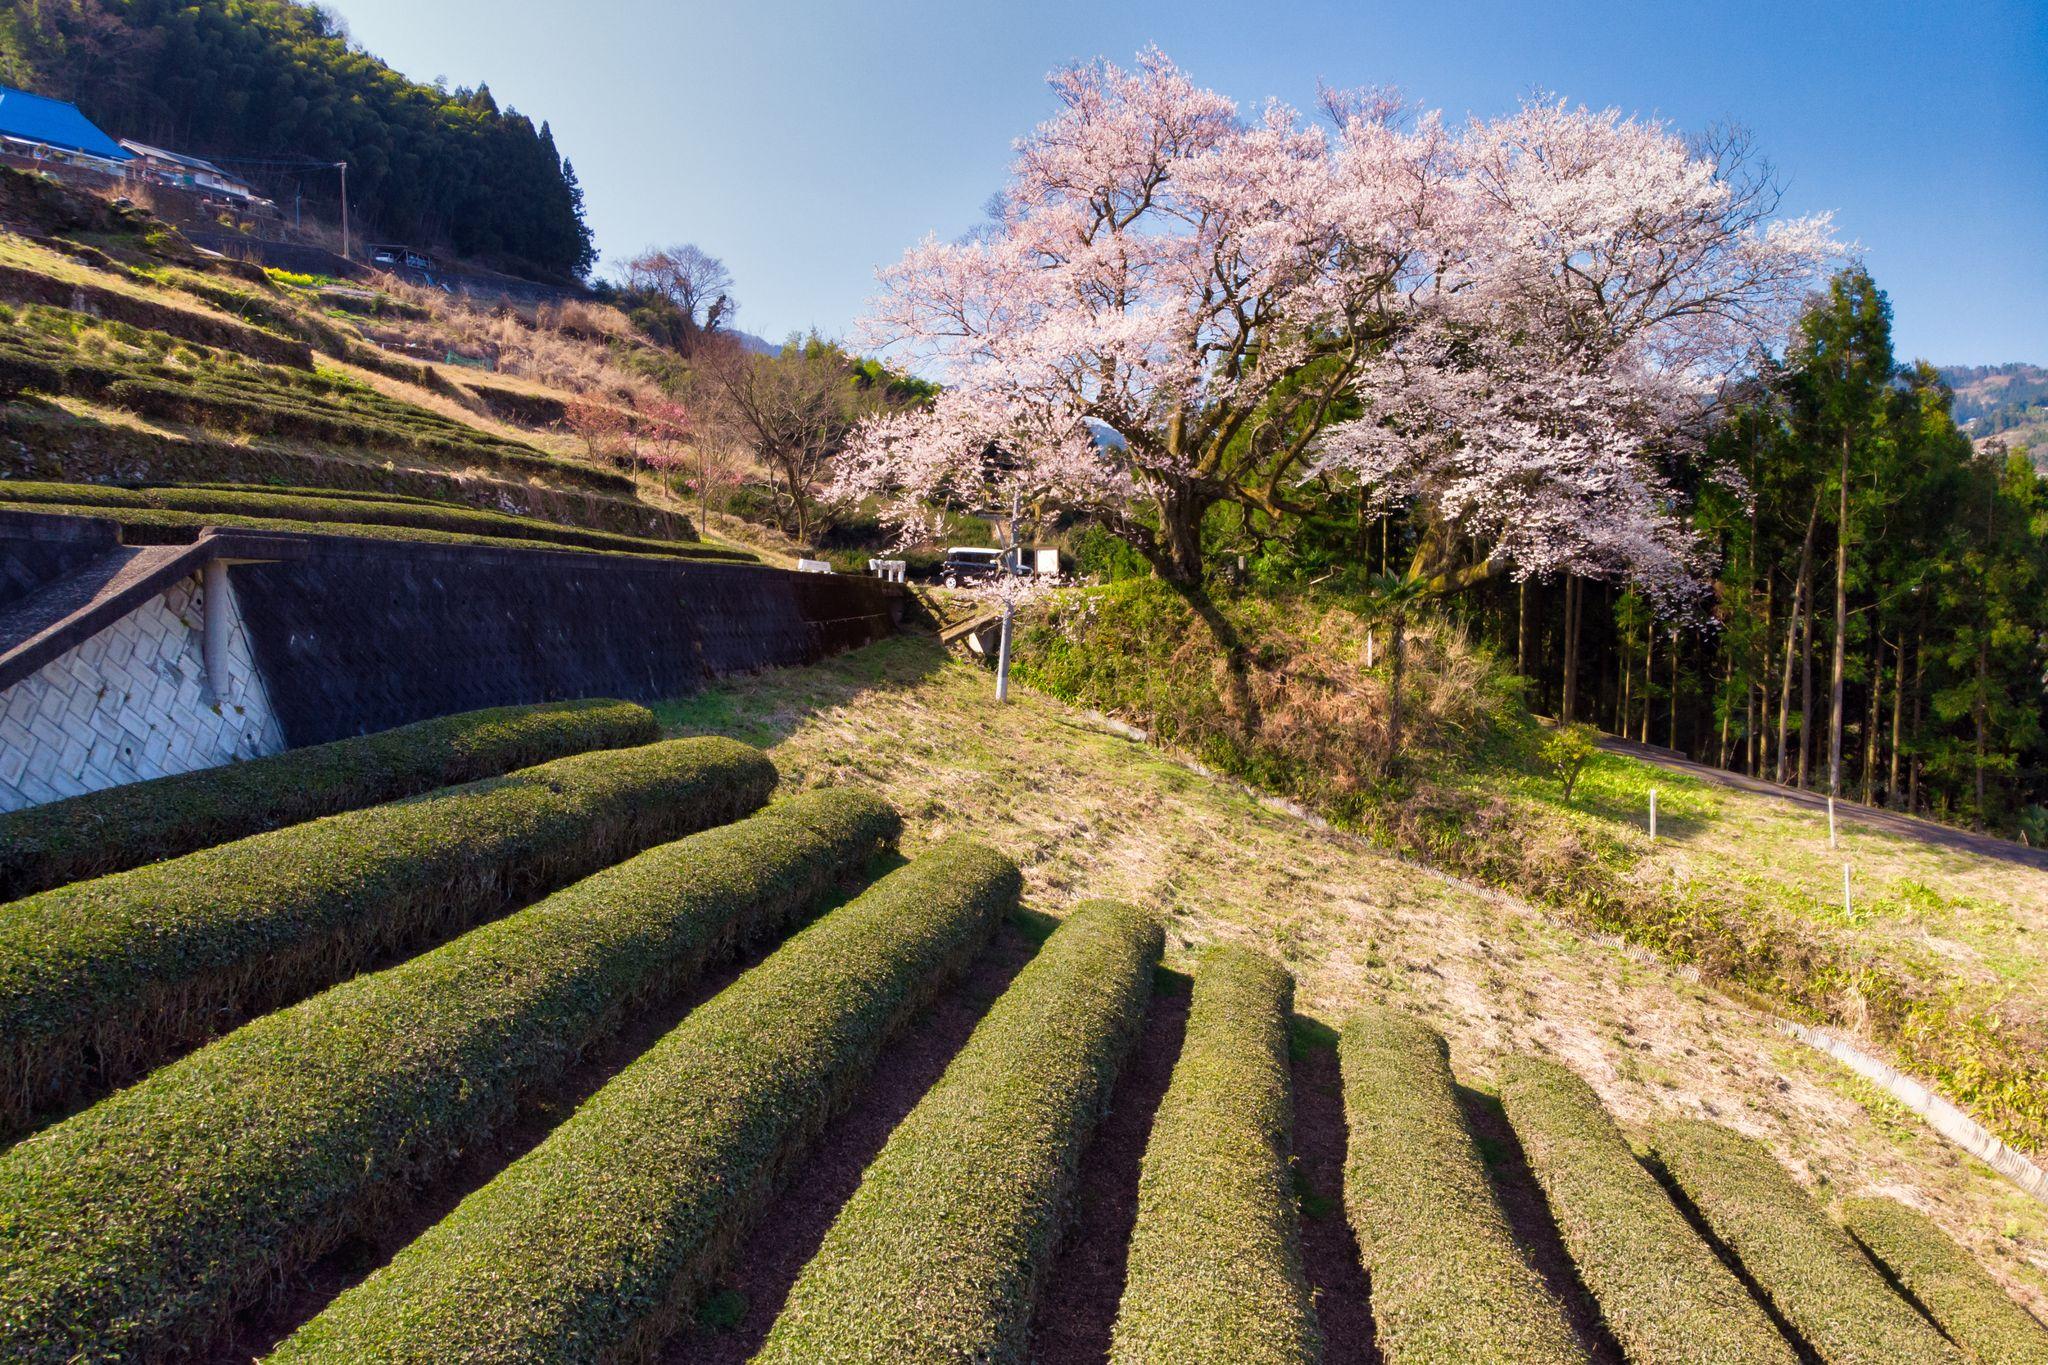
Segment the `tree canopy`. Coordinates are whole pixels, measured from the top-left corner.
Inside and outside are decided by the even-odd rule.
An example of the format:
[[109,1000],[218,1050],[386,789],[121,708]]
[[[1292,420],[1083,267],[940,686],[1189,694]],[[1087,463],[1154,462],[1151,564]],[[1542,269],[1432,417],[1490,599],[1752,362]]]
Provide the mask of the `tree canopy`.
[[[487,86],[451,89],[411,81],[351,43],[339,21],[322,7],[283,0],[5,0],[0,5],[0,78],[71,101],[112,133],[210,157],[348,162],[352,212],[383,235],[543,276],[581,279],[596,260],[578,183],[547,127],[497,103]],[[305,200],[317,211],[338,217],[339,184],[334,176],[303,174]],[[257,183],[275,183],[279,171],[250,168]]]

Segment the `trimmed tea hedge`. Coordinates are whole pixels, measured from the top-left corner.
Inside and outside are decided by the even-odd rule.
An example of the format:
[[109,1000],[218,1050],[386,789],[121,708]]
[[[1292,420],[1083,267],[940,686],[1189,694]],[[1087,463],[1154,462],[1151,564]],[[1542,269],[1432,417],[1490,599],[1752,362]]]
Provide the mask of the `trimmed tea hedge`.
[[764,1198],[800,1143],[824,1123],[897,1027],[980,948],[1016,900],[1021,881],[1013,863],[984,847],[958,841],[941,845],[812,926],[689,1017],[605,1087],[547,1139],[284,1343],[275,1362],[499,1360],[572,1363],[643,1355],[661,1338]]
[[1427,1025],[1393,1009],[1374,1009],[1354,1017],[1341,1032],[1340,1057],[1350,1134],[1345,1175],[1346,1205],[1370,1280],[1379,1349],[1388,1365],[1455,1365],[1477,1361],[1513,1361],[1521,1365],[1580,1363],[1587,1358],[1554,1298],[1526,1259],[1493,1195],[1488,1176],[1461,1113],[1445,1040]]
[[1137,1219],[1129,1247],[1127,1276],[1109,1358],[1121,1365],[1313,1365],[1319,1354],[1319,1337],[1302,1261],[1289,1158],[1292,1111],[1287,1032],[1293,992],[1293,978],[1269,957],[1239,947],[1208,949],[1197,966],[1185,1042],[1150,1133],[1139,1186]]
[[[457,544],[557,552],[602,554],[641,553],[565,546],[555,542],[424,529],[399,525],[296,521],[220,513],[199,513],[76,504],[9,503],[3,494],[7,485],[0,481],[0,507],[19,513],[103,518],[121,525],[124,544],[192,544],[204,528],[226,528],[440,544]],[[759,562],[753,554],[692,543],[677,544],[663,554],[671,558]]]
[[383,1204],[501,1126],[519,1095],[558,1076],[637,1004],[681,990],[708,964],[784,927],[893,842],[901,822],[880,798],[843,789],[802,795],[748,819],[653,849],[388,971],[363,976],[239,1030],[0,1156],[0,1358],[27,1362],[153,1357],[197,1344],[233,1308],[308,1262],[351,1230],[373,1227]]
[[574,548],[660,555],[702,556],[706,548],[693,541],[660,540],[564,526],[541,520],[452,504],[326,493],[298,494],[255,488],[215,489],[180,487],[124,488],[93,484],[0,481],[0,503],[102,508],[112,513],[149,511],[194,514],[203,518],[225,516],[312,523],[329,522],[440,531],[470,536],[536,541]]
[[1020,1361],[1036,1287],[1055,1244],[1090,1135],[1108,1103],[1117,1073],[1141,1024],[1163,938],[1160,925],[1132,907],[1097,901],[1075,911],[999,999],[940,1080],[889,1138],[793,1289],[756,1362],[810,1365],[850,1362]]
[[1568,1068],[1548,1060],[1509,1058],[1503,1064],[1501,1098],[1528,1160],[1545,1193],[1564,1242],[1612,1333],[1633,1365],[1795,1365],[1799,1357],[1749,1293],[1694,1230],[1652,1174],[1643,1167],[1589,1085]]
[[1872,1197],[1848,1200],[1843,1207],[1844,1222],[1857,1241],[1892,1274],[1955,1343],[1979,1365],[2048,1365],[2048,1328],[2005,1294],[1980,1264],[1924,1215],[1892,1199]]
[[0,816],[0,901],[190,852],[260,832],[445,786],[484,778],[580,752],[647,744],[659,738],[659,727],[645,707],[601,699],[463,713],[221,767],[117,787]]
[[1889,1286],[1845,1231],[1827,1218],[1766,1148],[1724,1127],[1699,1120],[1668,1120],[1655,1127],[1652,1140],[1659,1161],[1714,1234],[1771,1300],[1781,1316],[1830,1365],[1963,1365],[1964,1356]]
[[194,486],[222,480],[236,487],[271,487],[310,495],[315,484],[342,496],[371,497],[401,495],[424,502],[457,502],[621,534],[673,539],[687,529],[686,519],[657,507],[587,488],[567,488],[472,473],[401,465],[382,458],[355,461],[344,452],[294,450],[260,443],[177,436],[106,422],[41,405],[15,404],[0,408],[0,440],[8,441],[9,477],[147,486],[155,482]]
[[762,805],[776,782],[774,767],[757,750],[723,739],[692,739],[570,757],[497,778],[329,817],[0,905],[0,1131],[124,1080],[209,1036],[403,951],[445,936],[657,843],[733,819]]

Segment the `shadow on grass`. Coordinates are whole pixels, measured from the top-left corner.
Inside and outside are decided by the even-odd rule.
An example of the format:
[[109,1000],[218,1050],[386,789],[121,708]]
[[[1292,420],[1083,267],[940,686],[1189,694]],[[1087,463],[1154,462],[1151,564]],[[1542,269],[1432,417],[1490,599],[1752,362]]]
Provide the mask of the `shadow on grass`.
[[1728,1245],[1714,1232],[1702,1213],[1655,1154],[1641,1159],[1644,1166],[1663,1188],[1677,1210],[1703,1242],[1747,1291],[1797,1354],[1803,1365],[1826,1365],[1820,1354],[1789,1321]]
[[1030,1329],[1034,1365],[1092,1365],[1108,1358],[1113,1327],[1126,1285],[1130,1239],[1137,1220],[1141,1168],[1154,1117],[1167,1089],[1182,1046],[1191,996],[1192,978],[1162,966],[1155,971],[1152,992],[1141,1031],[1118,1074],[1109,1110],[1086,1149],[1072,1204],[1073,1216],[1047,1273]]
[[665,737],[719,735],[767,748],[790,736],[815,710],[846,703],[865,694],[910,688],[936,674],[947,662],[946,650],[930,637],[899,635],[816,664],[766,670],[758,674],[715,681],[700,692],[652,705]]
[[1528,1165],[1521,1145],[1498,1097],[1459,1084],[1457,1091],[1461,1113],[1487,1170],[1498,1203],[1525,1255],[1564,1309],[1567,1320],[1591,1361],[1599,1365],[1623,1365],[1625,1359],[1565,1248],[1545,1198]]
[[1291,1021],[1289,1047],[1294,1114],[1292,1149],[1303,1262],[1323,1340],[1322,1365],[1379,1365],[1368,1285],[1358,1242],[1345,1213],[1343,1184],[1349,1136],[1342,1096],[1337,1029],[1310,1017],[1296,1014]]

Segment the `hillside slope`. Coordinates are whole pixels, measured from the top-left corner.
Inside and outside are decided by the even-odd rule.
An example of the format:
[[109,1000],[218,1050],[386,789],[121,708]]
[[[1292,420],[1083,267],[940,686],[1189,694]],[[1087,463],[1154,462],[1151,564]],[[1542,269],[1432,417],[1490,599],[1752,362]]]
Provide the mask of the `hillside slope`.
[[1939,369],[1941,377],[1955,393],[1955,416],[1959,423],[1970,424],[1971,434],[1981,442],[2000,438],[2011,446],[2025,445],[2035,454],[2037,465],[2048,460],[2048,367],[2018,362],[1990,366],[1950,366]]
[[458,90],[410,81],[350,41],[344,23],[326,7],[287,0],[75,0],[63,5],[8,5],[0,16],[0,80],[73,102],[117,138],[132,138],[207,157],[257,159],[246,171],[282,202],[302,191],[306,210],[338,222],[341,184],[328,168],[349,162],[348,198],[359,229],[424,247],[450,246],[461,254],[565,281],[582,276],[596,259],[573,171],[562,159],[547,125],[497,105],[487,86]]
[[[948,659],[927,641],[903,638],[823,666],[737,682],[659,712],[672,734],[718,733],[765,745],[793,787],[856,784],[882,791],[907,817],[906,851],[965,830],[1010,852],[1025,870],[1028,904],[1055,914],[1096,895],[1124,898],[1168,917],[1168,963],[1185,967],[1199,946],[1220,939],[1272,951],[1297,973],[1301,1014],[1333,1026],[1364,1003],[1391,1002],[1413,1009],[1447,1033],[1461,1080],[1490,1092],[1497,1058],[1514,1050],[1552,1053],[1589,1079],[1614,1113],[1633,1126],[1672,1112],[1714,1118],[1761,1137],[1826,1198],[1877,1189],[1918,1202],[2038,1312],[2048,1308],[2048,1210],[1930,1132],[1914,1116],[1834,1062],[1785,1037],[1770,1015],[1607,935],[1585,932],[1520,899],[1442,875],[1274,807],[1237,786],[1099,729],[1081,713],[1021,688],[1006,709],[993,706],[987,672]],[[1743,792],[1684,795],[1684,831],[1658,864],[1695,872],[1748,843],[1771,862],[1796,838],[1812,846],[1811,822]],[[1988,892],[2014,903],[2048,904],[2048,876],[1858,833],[1857,847],[1887,857],[1894,889],[1922,879],[1954,896]],[[1644,779],[1636,764],[1615,758],[1604,799],[1613,800]],[[1334,1192],[1311,1189],[1308,1208],[1325,1208]]]
[[[163,539],[173,527],[250,524],[250,517],[293,526],[376,527],[401,538],[463,534],[635,553],[704,553],[670,477],[655,478],[642,446],[658,440],[671,450],[680,433],[645,414],[662,401],[627,322],[596,309],[487,313],[385,280],[366,287],[260,269],[196,250],[148,213],[60,187],[40,177],[0,168],[0,504],[19,510],[87,509]],[[78,485],[151,486],[147,496],[89,492]]]

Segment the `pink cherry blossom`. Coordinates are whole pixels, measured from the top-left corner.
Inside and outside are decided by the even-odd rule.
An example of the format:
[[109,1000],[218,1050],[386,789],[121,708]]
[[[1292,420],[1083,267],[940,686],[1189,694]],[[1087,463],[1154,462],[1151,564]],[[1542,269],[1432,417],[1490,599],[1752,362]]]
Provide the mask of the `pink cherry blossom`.
[[1826,217],[1772,222],[1775,199],[1736,143],[1693,145],[1662,125],[1543,100],[1454,132],[1434,113],[1409,117],[1383,92],[1325,92],[1326,128],[1275,102],[1250,118],[1153,50],[1128,71],[1101,61],[1054,74],[1059,111],[1018,143],[1010,177],[985,228],[962,242],[924,241],[886,271],[862,336],[946,383],[929,410],[878,417],[858,432],[833,490],[842,498],[878,497],[910,536],[938,505],[1003,506],[1012,497],[1097,517],[1178,582],[1199,580],[1201,515],[1226,500],[1278,516],[1300,506],[1308,479],[1354,481],[1384,507],[1414,508],[1426,530],[1415,573],[1454,586],[1496,573],[1622,576],[1675,595],[1700,567],[1660,465],[1696,444],[1721,380],[1787,329],[1815,273],[1839,250]]

